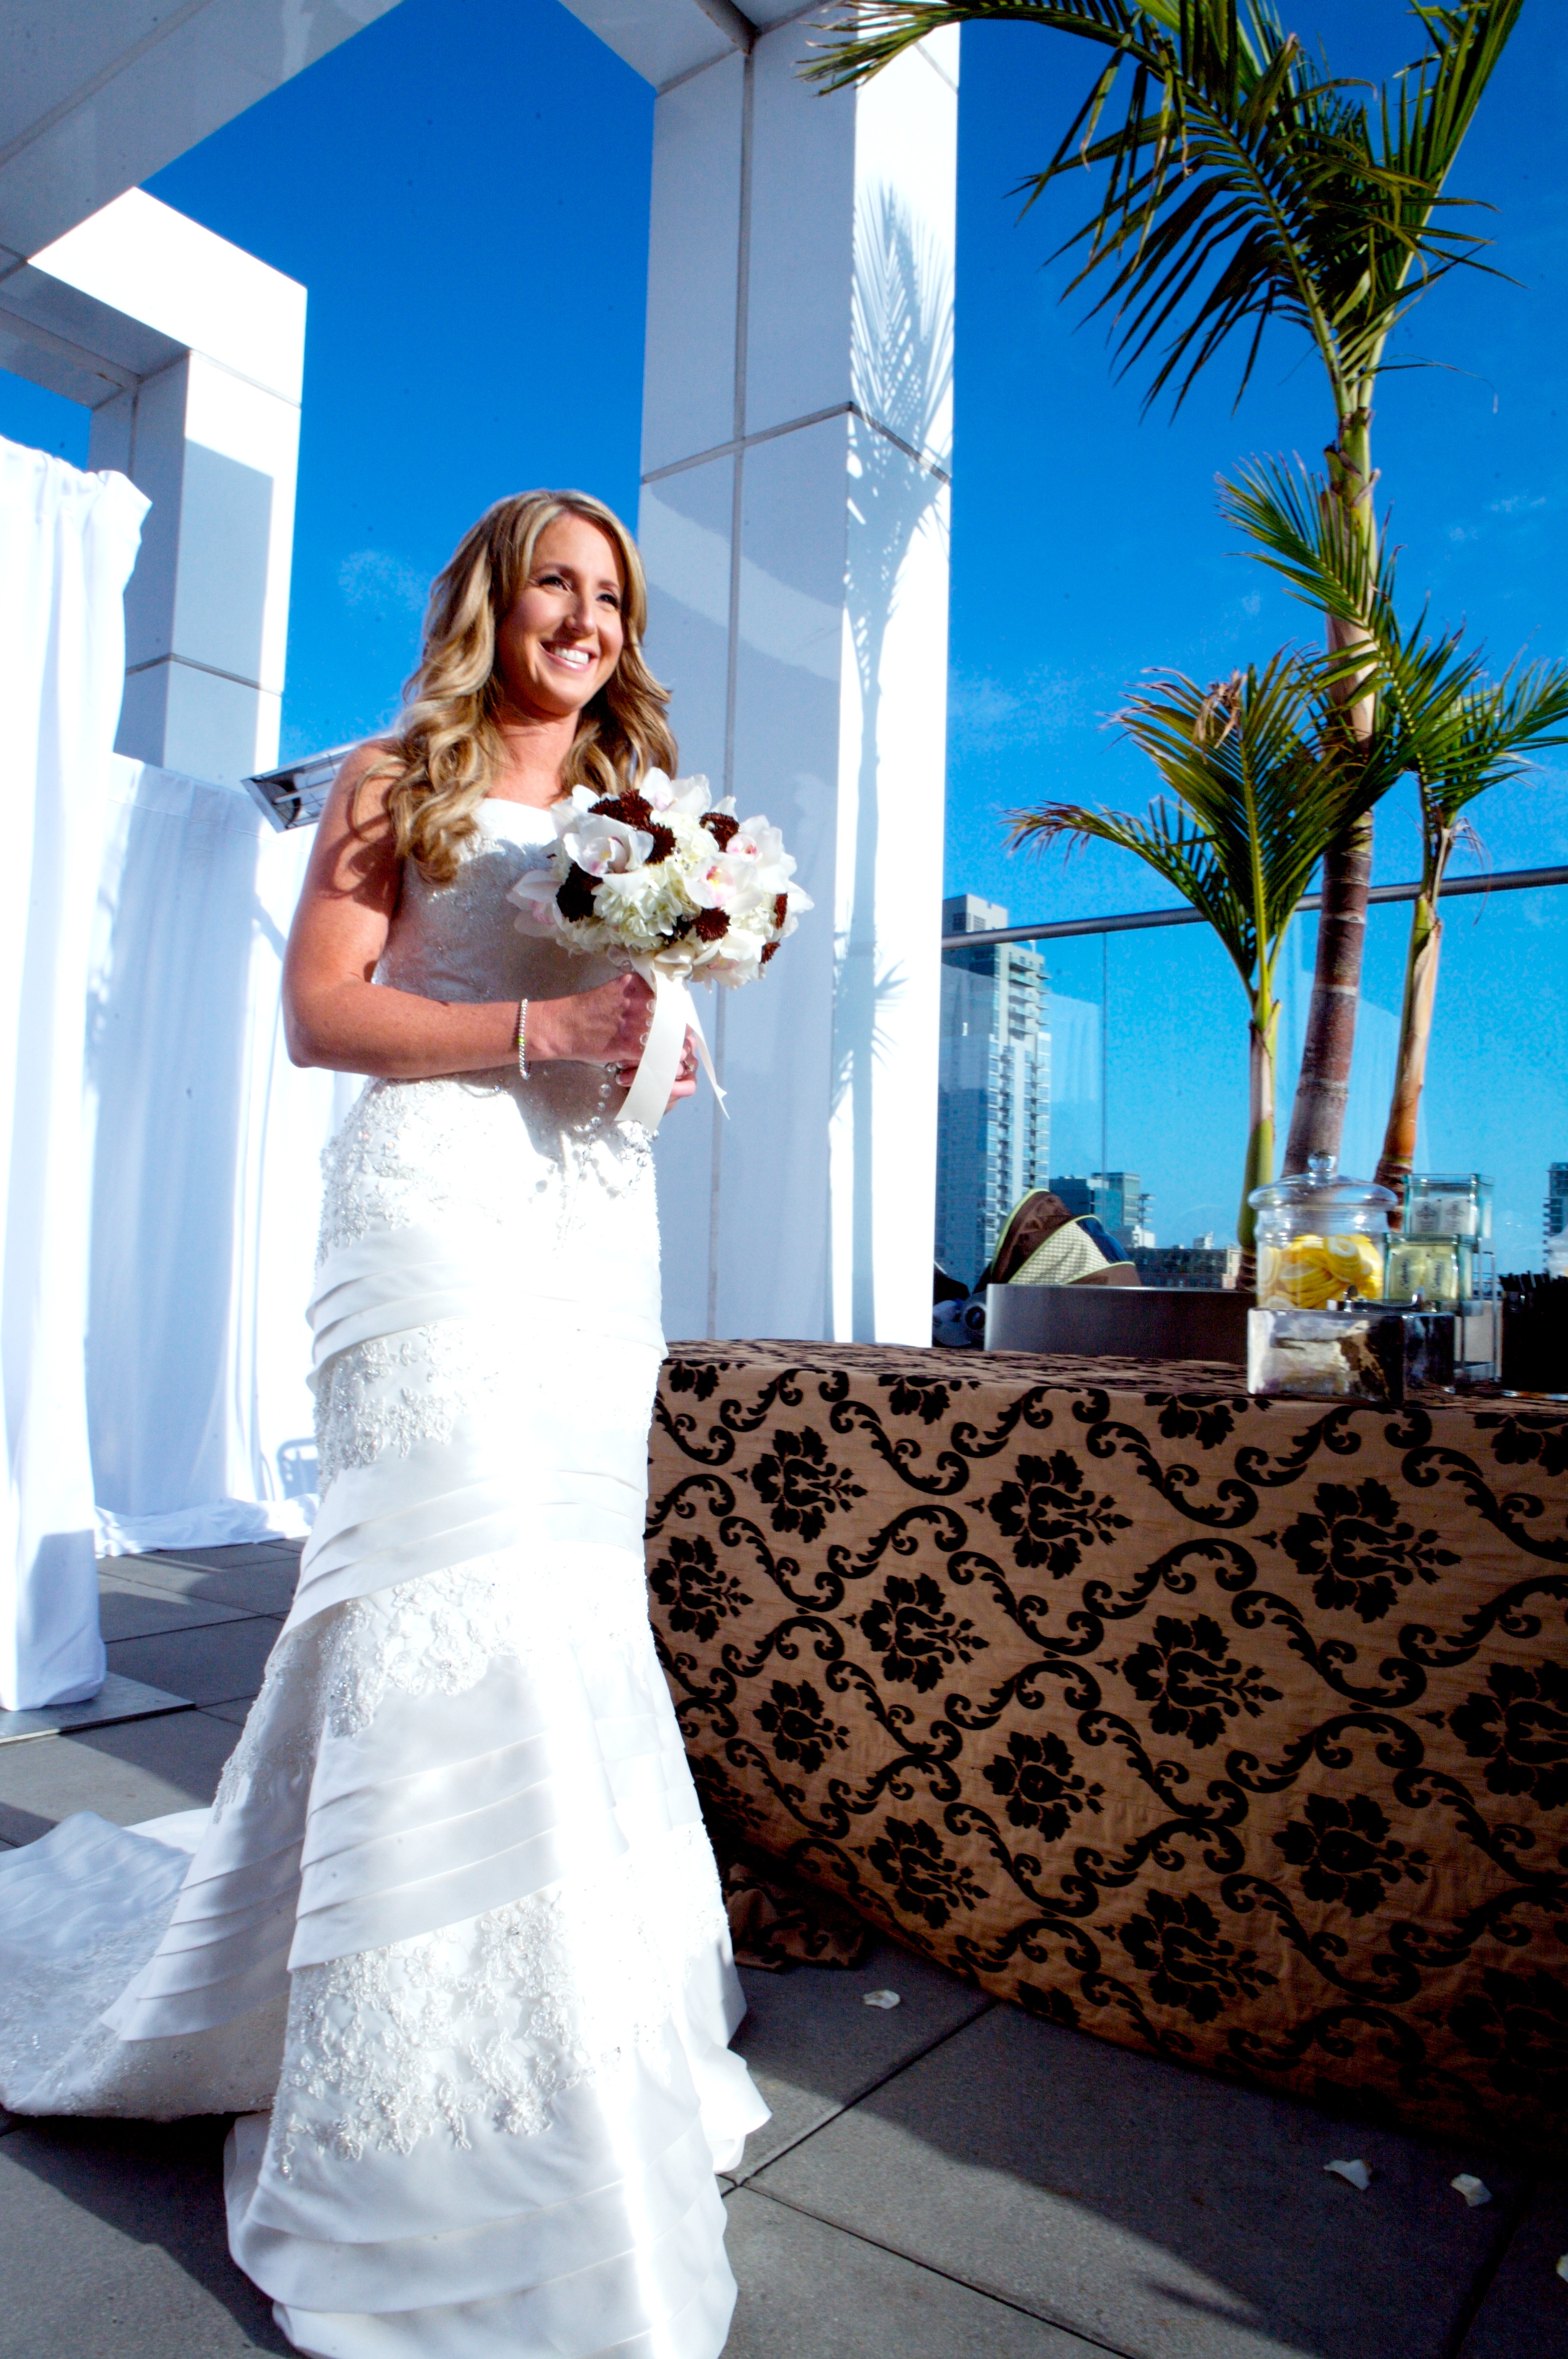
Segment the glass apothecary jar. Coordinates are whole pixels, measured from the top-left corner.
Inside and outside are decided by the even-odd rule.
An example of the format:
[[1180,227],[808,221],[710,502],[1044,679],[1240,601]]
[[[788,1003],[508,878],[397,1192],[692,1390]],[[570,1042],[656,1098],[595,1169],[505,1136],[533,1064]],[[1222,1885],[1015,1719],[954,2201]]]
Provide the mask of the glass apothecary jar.
[[1378,1183],[1340,1178],[1334,1156],[1315,1155],[1304,1174],[1291,1174],[1251,1192],[1249,1201],[1257,1213],[1257,1302],[1259,1309],[1317,1310],[1349,1300],[1377,1300],[1384,1297],[1388,1217],[1398,1200]]
[[1386,1283],[1389,1300],[1444,1305],[1475,1299],[1485,1291],[1478,1268],[1492,1234],[1492,1180],[1478,1173],[1412,1174],[1406,1179],[1402,1232],[1390,1241]]

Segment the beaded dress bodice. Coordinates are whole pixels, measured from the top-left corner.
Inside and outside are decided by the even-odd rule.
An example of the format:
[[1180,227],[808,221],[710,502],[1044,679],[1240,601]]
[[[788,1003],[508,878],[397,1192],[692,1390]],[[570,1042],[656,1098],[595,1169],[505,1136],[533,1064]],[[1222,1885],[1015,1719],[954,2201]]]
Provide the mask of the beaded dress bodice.
[[[465,850],[456,879],[449,886],[431,885],[411,863],[405,864],[401,892],[376,979],[386,985],[446,1002],[566,998],[597,986],[615,972],[606,960],[567,952],[552,941],[518,932],[517,908],[506,897],[518,876],[540,862],[544,847],[555,839],[548,812],[491,797],[476,811],[480,834]],[[573,1123],[597,1114],[605,1097],[601,1069],[561,1063],[535,1069],[529,1103]]]

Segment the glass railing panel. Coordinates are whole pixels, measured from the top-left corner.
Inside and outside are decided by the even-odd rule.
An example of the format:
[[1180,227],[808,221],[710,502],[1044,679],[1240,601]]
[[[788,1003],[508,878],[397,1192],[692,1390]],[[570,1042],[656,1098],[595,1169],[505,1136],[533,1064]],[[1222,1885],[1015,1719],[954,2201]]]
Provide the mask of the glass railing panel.
[[[1129,1246],[1220,1252],[1235,1240],[1247,1122],[1247,1011],[1241,986],[1214,934],[1198,924],[944,952],[938,1260],[968,1283],[988,1258],[1007,1210],[1026,1188],[1068,1180],[1096,1188],[1095,1204]],[[1549,1169],[1568,1161],[1568,886],[1450,899],[1418,1148],[1419,1168],[1483,1169],[1494,1177],[1498,1267],[1540,1269]],[[1369,1178],[1379,1155],[1392,1085],[1410,905],[1388,902],[1369,910],[1362,1006],[1341,1166]],[[1280,957],[1278,1162],[1282,1159],[1310,993],[1316,919],[1301,919]]]

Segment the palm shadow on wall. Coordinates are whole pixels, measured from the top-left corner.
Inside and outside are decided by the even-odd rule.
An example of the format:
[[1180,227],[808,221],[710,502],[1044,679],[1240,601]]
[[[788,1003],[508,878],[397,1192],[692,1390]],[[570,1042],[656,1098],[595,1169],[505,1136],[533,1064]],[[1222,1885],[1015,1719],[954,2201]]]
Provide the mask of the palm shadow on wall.
[[849,437],[850,493],[846,584],[861,697],[862,719],[854,853],[854,888],[846,933],[837,946],[833,1113],[849,1094],[854,1162],[852,1201],[852,1332],[858,1341],[875,1339],[876,1310],[872,1254],[875,1170],[874,1103],[877,1069],[887,1054],[885,1016],[905,989],[898,970],[877,971],[877,886],[882,822],[881,792],[896,793],[896,779],[881,780],[878,755],[887,645],[910,551],[922,530],[934,527],[945,538],[944,465],[953,371],[952,277],[950,257],[894,193],[884,189],[865,200],[857,214],[852,330],[853,411]]

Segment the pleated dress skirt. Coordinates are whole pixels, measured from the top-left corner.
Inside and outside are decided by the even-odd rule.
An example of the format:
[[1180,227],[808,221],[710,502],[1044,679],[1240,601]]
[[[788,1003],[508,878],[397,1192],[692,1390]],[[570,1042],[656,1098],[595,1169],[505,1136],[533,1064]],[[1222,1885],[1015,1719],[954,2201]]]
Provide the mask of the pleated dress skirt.
[[369,1086],[328,1156],[324,1246],[312,1308],[322,1497],[290,1614],[212,1810],[129,1832],[83,1815],[0,1864],[0,2101],[20,2113],[239,2114],[225,2153],[230,2246],[299,2350],[343,2359],[717,2359],[735,2300],[715,2180],[767,2112],[727,2041],[743,2012],[715,1872],[648,1619],[642,1548],[648,1421],[660,1353],[657,1221],[648,1147],[588,1103],[495,1076]]

